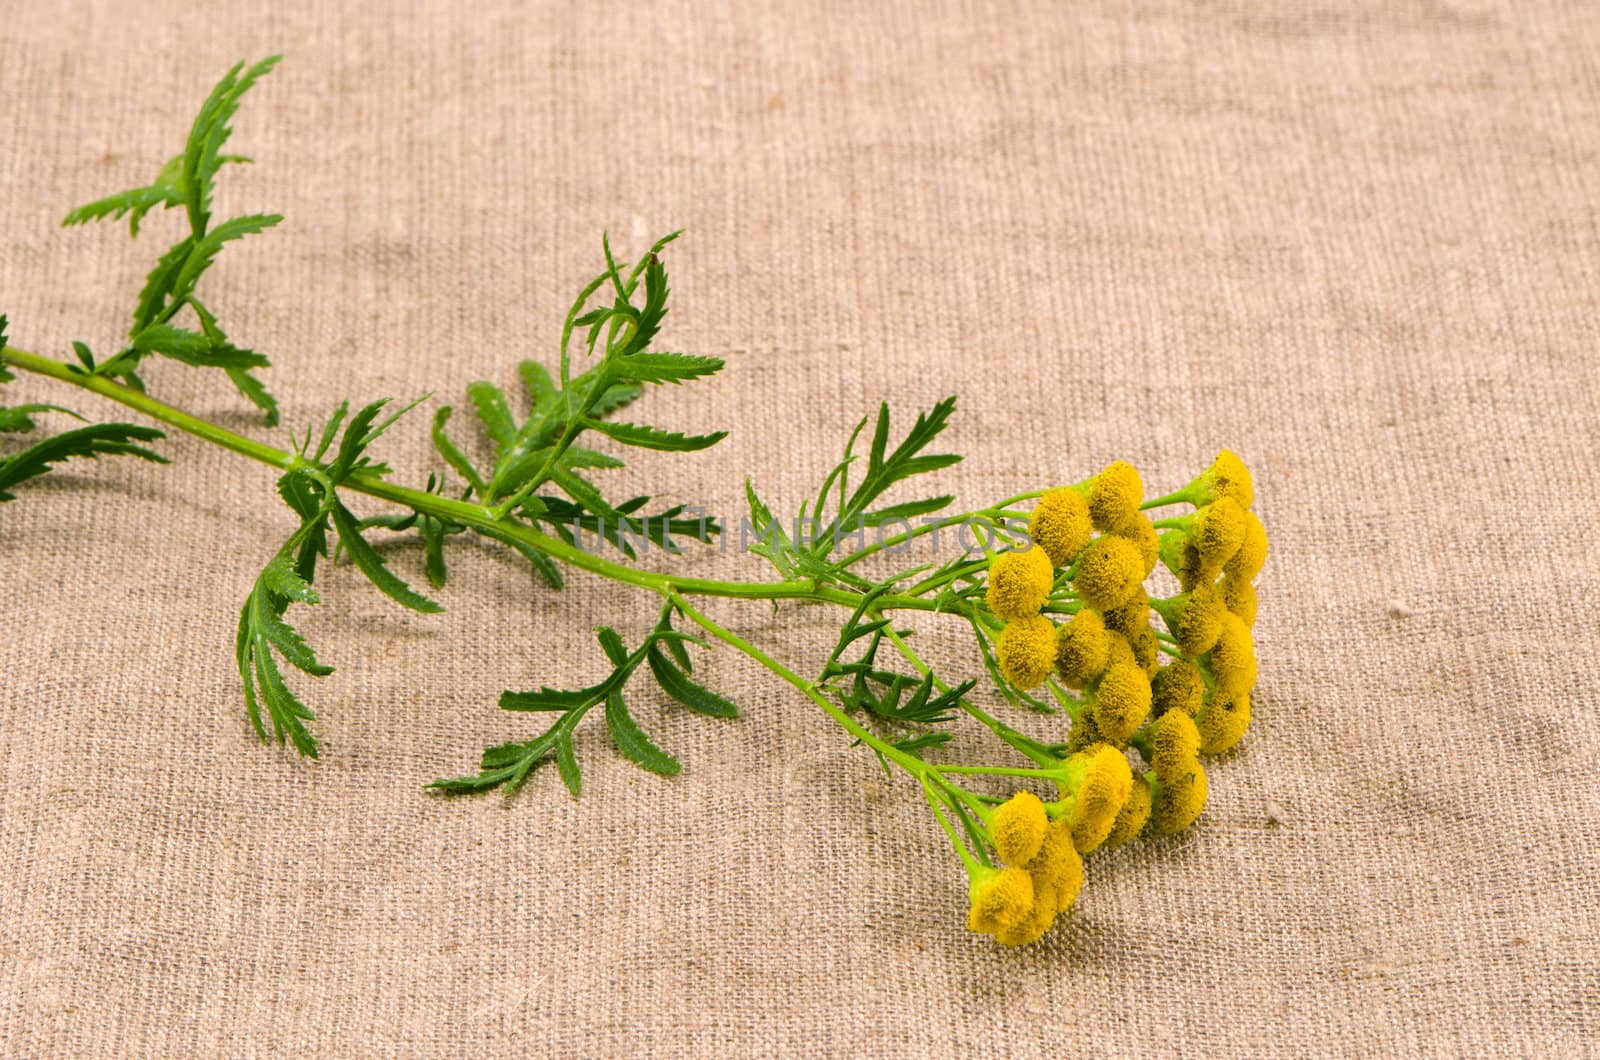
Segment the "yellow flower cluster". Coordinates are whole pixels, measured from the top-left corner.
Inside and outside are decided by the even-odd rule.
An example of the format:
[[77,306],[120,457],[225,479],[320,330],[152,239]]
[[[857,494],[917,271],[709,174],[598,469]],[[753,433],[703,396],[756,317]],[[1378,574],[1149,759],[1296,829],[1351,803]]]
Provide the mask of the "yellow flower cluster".
[[[1200,758],[1232,749],[1246,731],[1258,669],[1252,632],[1258,608],[1254,583],[1269,552],[1266,531],[1252,510],[1254,487],[1249,469],[1226,449],[1184,489],[1146,504],[1139,472],[1119,460],[1084,482],[1044,492],[1029,521],[1032,549],[1000,555],[990,565],[987,604],[1005,623],[995,645],[999,673],[1011,685],[1027,691],[1054,680],[1058,698],[1068,701],[1073,725],[1057,776],[1061,799],[1048,804],[1025,792],[996,807],[986,822],[1002,868],[979,867],[973,878],[969,926],[1012,945],[1036,940],[1074,899],[1082,878],[1081,856],[1146,835],[1171,835],[1192,825],[1205,806],[1209,782]],[[1144,585],[1159,564],[1173,572],[1181,591],[1167,598],[1151,598]],[[1190,513],[1152,523],[1141,508],[1176,503],[1193,505]],[[1129,749],[1141,756],[1143,772],[1130,767]],[[1157,615],[1166,629],[1151,626]]]
[[968,928],[975,932],[994,935],[1004,945],[1022,945],[1036,941],[1075,901],[1083,880],[1082,862],[1065,819],[1051,820],[1045,804],[1031,792],[1020,792],[994,810],[989,821],[991,841],[1005,868],[981,866],[972,871]]

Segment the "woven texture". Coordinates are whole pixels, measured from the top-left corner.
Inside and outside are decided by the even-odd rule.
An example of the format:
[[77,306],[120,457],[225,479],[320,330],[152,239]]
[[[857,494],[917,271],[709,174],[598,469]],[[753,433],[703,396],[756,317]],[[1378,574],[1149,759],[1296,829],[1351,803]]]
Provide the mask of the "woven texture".
[[[788,511],[828,467],[855,419],[887,397],[906,414],[959,392],[949,446],[968,458],[942,477],[966,507],[1131,460],[1154,489],[1180,485],[1227,445],[1250,461],[1274,552],[1262,582],[1256,722],[1240,750],[1211,769],[1211,805],[1191,833],[1090,858],[1078,908],[1042,945],[1008,952],[964,930],[965,878],[910,784],[892,780],[800,696],[727,650],[706,661],[706,679],[742,704],[739,721],[699,719],[640,692],[639,720],[686,764],[671,781],[641,773],[584,728],[585,797],[575,803],[543,768],[518,798],[433,799],[420,785],[471,769],[483,745],[532,735],[538,720],[494,709],[499,691],[594,677],[596,622],[636,637],[653,620],[653,602],[584,575],[555,595],[491,549],[456,548],[440,617],[402,613],[342,565],[301,627],[336,674],[302,682],[327,756],[313,765],[253,740],[231,662],[234,621],[256,571],[293,527],[268,470],[181,435],[160,444],[172,467],[103,460],[25,486],[0,515],[8,635],[0,671],[0,1050],[14,1055],[557,1054],[618,1055],[1575,1054],[1600,1037],[1599,566],[1590,522],[1599,501],[1600,13],[1589,3],[1345,3],[498,5],[469,9],[391,5],[5,5],[0,21],[1,304],[17,347],[62,356],[72,338],[113,350],[144,273],[181,221],[155,214],[137,245],[117,226],[61,231],[67,207],[146,180],[176,150],[205,91],[238,58],[289,56],[244,102],[231,146],[259,160],[224,175],[219,211],[281,210],[285,225],[230,249],[205,284],[236,340],[272,355],[268,379],[297,427],[326,416],[339,399],[434,392],[457,405],[469,380],[512,382],[517,358],[550,356],[570,297],[597,267],[602,229],[629,253],[680,225],[665,346],[729,359],[718,380],[648,395],[637,418],[677,429],[734,431],[708,454],[641,458],[622,480],[737,516],[746,474]],[[714,613],[810,673],[837,614],[713,603]],[[170,402],[266,438],[218,379],[164,362],[147,379]],[[419,414],[380,446],[405,482],[438,468]],[[7,393],[131,420],[94,398],[25,377]],[[715,554],[670,561],[698,573],[768,578],[757,558]],[[952,675],[977,668],[960,636],[933,628],[935,652]],[[404,544],[390,561],[420,583],[420,550]]]

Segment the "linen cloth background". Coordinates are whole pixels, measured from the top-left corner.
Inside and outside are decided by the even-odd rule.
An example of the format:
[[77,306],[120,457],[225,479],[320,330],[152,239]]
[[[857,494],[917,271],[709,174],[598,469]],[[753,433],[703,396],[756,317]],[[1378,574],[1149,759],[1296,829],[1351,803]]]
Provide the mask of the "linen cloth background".
[[[301,681],[327,756],[311,765],[251,737],[230,656],[236,612],[257,570],[292,527],[267,470],[178,434],[160,445],[174,463],[73,465],[0,508],[7,632],[0,695],[0,1043],[11,1054],[952,1054],[1571,1054],[1596,1049],[1600,975],[1597,483],[1600,7],[1579,3],[789,4],[471,5],[0,5],[0,112],[5,119],[0,297],[18,347],[64,356],[70,338],[113,349],[142,277],[181,221],[155,214],[137,245],[117,226],[61,231],[67,207],[146,180],[178,146],[204,93],[235,59],[288,54],[244,102],[232,147],[259,160],[225,174],[218,211],[281,210],[284,226],[231,248],[204,287],[235,338],[274,357],[267,377],[294,426],[324,418],[339,399],[437,392],[430,409],[481,377],[512,384],[518,357],[550,357],[570,297],[598,266],[602,229],[627,253],[681,225],[664,346],[728,358],[716,381],[650,393],[631,418],[684,430],[733,429],[725,443],[696,457],[643,456],[621,479],[737,516],[744,475],[791,512],[860,416],[887,397],[905,418],[950,391],[962,396],[948,442],[968,460],[942,477],[966,507],[1130,459],[1153,489],[1179,485],[1227,445],[1251,462],[1274,553],[1262,580],[1256,724],[1237,753],[1213,766],[1211,804],[1192,833],[1092,858],[1077,910],[1043,945],[1011,952],[964,932],[965,879],[919,800],[792,691],[724,649],[703,665],[744,717],[715,723],[636,692],[640,722],[686,766],[668,781],[626,765],[592,723],[579,737],[586,796],[575,803],[544,768],[518,799],[427,797],[422,783],[471,770],[485,744],[532,735],[539,720],[495,710],[499,690],[592,677],[596,622],[637,635],[654,616],[650,601],[581,575],[559,596],[489,549],[456,547],[441,617],[402,613],[345,566],[324,577],[324,604],[295,614],[335,676]],[[712,610],[810,672],[837,614],[715,604]],[[217,379],[163,361],[147,379],[168,400],[279,444]],[[380,444],[406,482],[435,469],[421,412]],[[125,419],[110,403],[26,378],[8,393]],[[698,572],[765,579],[759,559],[714,553],[667,561]],[[961,637],[927,631],[952,674],[976,667]],[[420,583],[419,550],[391,548],[397,570]]]

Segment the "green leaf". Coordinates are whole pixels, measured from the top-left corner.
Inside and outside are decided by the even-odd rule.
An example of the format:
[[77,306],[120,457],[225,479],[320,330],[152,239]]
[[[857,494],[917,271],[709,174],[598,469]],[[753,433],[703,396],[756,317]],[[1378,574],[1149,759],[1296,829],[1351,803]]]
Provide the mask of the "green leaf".
[[497,459],[516,442],[517,432],[504,392],[491,382],[480,380],[470,383],[467,388],[467,393],[480,420],[488,433]]
[[388,569],[383,559],[364,538],[357,527],[355,518],[342,503],[335,501],[332,507],[331,514],[341,545],[346,549],[357,566],[379,590],[404,606],[420,612],[435,613],[444,610],[439,604],[414,591]]
[[612,378],[644,383],[681,382],[715,373],[725,365],[721,358],[675,353],[645,352],[617,358],[607,362],[607,367]]
[[[870,448],[868,467],[862,480],[809,549],[814,556],[824,556],[832,549],[841,529],[852,529],[864,516],[869,506],[894,484],[916,474],[929,472],[958,463],[961,456],[952,454],[919,455],[946,426],[956,400],[953,396],[939,402],[927,414],[920,414],[905,438],[892,453],[887,450],[890,420],[888,403],[881,403]],[[929,502],[912,502],[911,509]]]
[[555,743],[555,755],[561,778],[573,797],[579,797],[581,792],[581,774],[575,757],[571,733],[569,729],[562,727],[558,733]]
[[47,473],[51,467],[73,457],[94,458],[104,455],[130,455],[158,463],[167,463],[164,457],[136,443],[154,441],[165,437],[162,432],[153,428],[121,423],[93,424],[44,439],[30,447],[0,461],[0,502],[14,500],[10,489],[27,480]]
[[253,608],[252,625],[257,636],[275,647],[291,665],[304,672],[316,676],[324,676],[333,673],[333,667],[319,664],[311,648],[295,630],[281,619],[282,610],[274,606],[265,593],[253,593],[251,599]]
[[134,314],[134,321],[130,336],[138,333],[153,323],[165,308],[179,273],[194,245],[193,235],[186,237],[173,246],[159,259],[157,264],[148,275],[144,286],[141,290]]
[[663,431],[652,427],[587,418],[582,422],[586,428],[595,430],[625,445],[661,451],[693,451],[707,448],[725,438],[728,432],[719,431],[706,435],[688,435]]
[[475,468],[460,449],[448,438],[444,429],[453,412],[451,406],[443,406],[436,411],[431,428],[431,436],[436,449],[446,462],[451,467],[470,485],[480,498],[488,496],[485,484]]
[[214,177],[227,156],[221,155],[221,148],[231,134],[229,122],[236,111],[242,94],[277,64],[282,56],[272,56],[246,69],[242,62],[234,66],[215,87],[197,115],[191,129],[182,159],[182,185],[192,224],[197,232],[204,232],[209,220],[209,208]]
[[890,521],[902,520],[908,522],[918,517],[943,509],[955,499],[951,494],[889,506],[869,513],[861,517],[865,527],[876,527]]
[[259,579],[262,585],[272,592],[287,600],[309,604],[319,603],[319,597],[312,585],[291,565],[286,555],[280,552],[264,568]]
[[693,711],[711,716],[729,718],[738,716],[737,707],[729,700],[693,682],[656,648],[652,646],[647,655],[647,660],[659,685],[668,695]]
[[196,241],[174,278],[172,289],[174,298],[186,297],[226,243],[277,225],[283,219],[281,215],[257,215],[239,216],[224,222]]
[[622,667],[628,664],[628,653],[620,637],[615,630],[609,627],[597,627],[595,631],[602,649],[614,667]]
[[0,432],[11,432],[22,433],[32,431],[35,426],[31,415],[47,412],[60,412],[83,422],[83,417],[63,407],[46,404],[32,403],[13,407],[0,407]]
[[604,684],[576,690],[562,690],[543,687],[535,692],[503,691],[499,699],[499,709],[511,711],[534,712],[563,711],[585,707],[597,702],[604,689]]
[[224,343],[216,344],[205,335],[167,324],[153,324],[141,331],[133,340],[133,348],[142,353],[158,353],[195,367],[221,367],[235,372],[266,366],[270,363],[265,356]]
[[226,373],[242,395],[264,413],[264,422],[267,427],[276,427],[279,422],[279,409],[277,401],[266,389],[263,383],[243,368],[228,367]]
[[646,769],[667,776],[677,775],[682,769],[678,760],[655,745],[638,726],[625,705],[620,689],[613,689],[606,699],[606,720],[614,743],[625,757]]
[[443,553],[443,542],[445,531],[445,525],[442,521],[424,513],[420,518],[420,526],[424,545],[425,573],[431,585],[436,589],[444,586],[447,581],[447,570]]
[[481,771],[477,776],[440,779],[432,782],[429,787],[447,794],[465,794],[485,791],[504,784],[510,792],[521,786],[535,765],[551,752],[564,722],[558,721],[549,730],[532,740],[498,745],[485,749],[481,759]]
[[137,239],[141,219],[156,206],[175,207],[183,204],[184,200],[181,187],[183,156],[172,158],[164,165],[151,185],[127,190],[73,209],[63,218],[62,226],[72,226],[106,218],[119,219],[126,214],[130,214],[130,235]]

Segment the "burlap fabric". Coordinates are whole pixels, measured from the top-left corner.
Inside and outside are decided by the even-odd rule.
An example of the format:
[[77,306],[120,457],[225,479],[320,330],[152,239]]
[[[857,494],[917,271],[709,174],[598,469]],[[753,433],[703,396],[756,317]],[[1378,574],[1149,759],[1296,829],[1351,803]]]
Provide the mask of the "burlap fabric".
[[[690,232],[668,256],[676,297],[664,344],[730,360],[719,380],[648,396],[636,419],[733,435],[707,455],[640,458],[625,481],[737,515],[745,474],[791,511],[860,415],[887,397],[906,414],[958,391],[950,489],[974,504],[1130,459],[1153,487],[1180,484],[1225,444],[1251,461],[1275,552],[1262,584],[1256,724],[1239,752],[1215,766],[1206,817],[1185,837],[1097,856],[1071,922],[1038,947],[1008,952],[964,931],[965,878],[904,777],[891,782],[800,696],[725,650],[704,665],[745,716],[714,723],[637,692],[640,721],[686,764],[673,781],[638,772],[585,729],[586,796],[575,803],[547,769],[516,799],[427,797],[426,780],[470,770],[484,744],[533,734],[537,720],[496,711],[499,690],[594,676],[593,624],[640,633],[654,605],[585,576],[556,596],[488,548],[456,548],[441,617],[402,613],[341,566],[301,625],[336,675],[302,683],[327,755],[314,765],[253,741],[230,658],[235,617],[256,570],[293,526],[266,470],[182,435],[163,443],[171,468],[110,461],[51,477],[0,510],[7,634],[0,688],[0,1041],[14,1055],[391,1055],[1572,1054],[1594,1049],[1600,988],[1596,501],[1600,23],[1591,4],[1453,2],[1388,4],[720,5],[231,6],[8,5],[0,20],[1,306],[18,347],[62,355],[75,337],[112,349],[144,272],[179,220],[157,215],[137,246],[117,227],[60,231],[66,207],[153,176],[214,79],[237,58],[288,53],[240,111],[234,145],[260,162],[226,177],[221,210],[281,209],[284,227],[232,249],[205,284],[238,339],[273,356],[270,380],[296,426],[324,417],[341,397],[460,395],[473,378],[512,382],[517,358],[552,354],[561,317],[609,231],[628,252],[674,226]],[[714,612],[810,671],[837,615],[717,604]],[[169,401],[265,436],[217,379],[165,363],[148,380]],[[407,482],[436,469],[421,415],[382,444]],[[658,562],[736,577],[767,577],[757,558],[717,554]],[[9,392],[117,417],[102,401],[27,379]],[[976,667],[961,638],[933,627],[936,655],[954,676]],[[404,544],[391,562],[420,582],[420,550]]]

